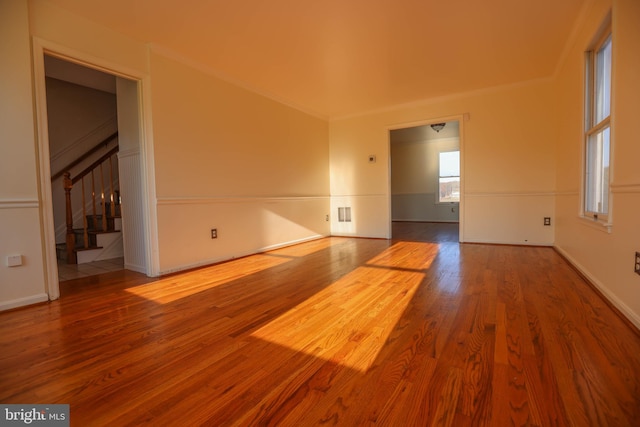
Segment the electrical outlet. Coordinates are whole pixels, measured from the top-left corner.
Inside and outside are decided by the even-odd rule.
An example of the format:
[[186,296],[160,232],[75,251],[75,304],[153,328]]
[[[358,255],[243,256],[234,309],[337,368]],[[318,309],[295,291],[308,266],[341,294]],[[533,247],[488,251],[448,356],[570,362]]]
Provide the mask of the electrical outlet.
[[330,219],[329,213],[328,215],[327,213],[325,221],[326,219],[327,223]]
[[544,226],[550,226],[551,224],[551,218],[549,217],[544,217]]
[[217,239],[218,235],[217,237],[217,229],[213,228],[215,229],[211,229],[211,239]]
[[640,275],[640,252],[636,252],[635,255],[635,264],[634,271],[635,273]]

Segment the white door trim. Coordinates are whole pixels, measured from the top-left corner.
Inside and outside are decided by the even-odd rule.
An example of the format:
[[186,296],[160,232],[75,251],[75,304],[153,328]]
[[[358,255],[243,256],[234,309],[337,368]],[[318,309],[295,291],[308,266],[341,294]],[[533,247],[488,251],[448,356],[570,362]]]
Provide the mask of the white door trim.
[[34,74],[34,92],[36,108],[36,117],[39,178],[39,196],[41,204],[41,225],[43,232],[43,246],[47,292],[51,301],[60,297],[55,246],[55,231],[53,221],[53,205],[51,197],[51,173],[49,161],[50,155],[49,145],[44,58],[45,54],[57,57],[114,75],[136,81],[138,85],[138,99],[141,122],[140,127],[141,138],[140,147],[142,156],[141,169],[144,199],[142,203],[145,217],[146,253],[146,275],[156,277],[159,273],[159,263],[157,247],[157,221],[155,185],[155,175],[153,157],[153,144],[151,114],[150,110],[151,100],[149,76],[143,73],[37,37],[33,37],[32,50]]
[[465,158],[464,139],[465,141],[464,129],[465,121],[469,120],[469,113],[464,114],[428,119],[421,121],[391,125],[387,127],[387,135],[388,141],[387,145],[388,153],[387,157],[389,162],[388,167],[388,187],[387,191],[388,197],[388,214],[390,219],[389,223],[388,234],[392,238],[392,217],[391,210],[392,206],[391,175],[391,130],[401,129],[419,126],[430,125],[435,123],[439,123],[455,121],[459,122],[459,138],[460,160],[460,191],[459,214],[459,242],[464,243],[464,235],[465,211],[464,207],[465,191]]

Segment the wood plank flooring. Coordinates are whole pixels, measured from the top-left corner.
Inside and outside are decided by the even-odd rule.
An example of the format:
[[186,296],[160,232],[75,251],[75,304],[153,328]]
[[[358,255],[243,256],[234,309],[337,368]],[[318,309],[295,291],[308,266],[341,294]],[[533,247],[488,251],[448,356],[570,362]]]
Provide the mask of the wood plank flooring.
[[203,425],[220,426],[280,425],[399,426],[637,426],[640,419],[640,339],[552,248],[457,244],[457,225],[394,224],[394,240],[327,238],[156,280],[125,271],[64,283],[62,299],[47,304],[0,313],[0,403],[69,403],[73,426]]

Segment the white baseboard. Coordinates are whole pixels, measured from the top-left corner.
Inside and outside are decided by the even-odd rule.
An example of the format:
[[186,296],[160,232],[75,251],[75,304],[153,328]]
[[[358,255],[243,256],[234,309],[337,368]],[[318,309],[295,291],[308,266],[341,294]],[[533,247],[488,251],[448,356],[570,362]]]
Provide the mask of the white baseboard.
[[312,236],[307,237],[282,243],[264,247],[257,250],[256,253],[259,253],[277,249],[298,244],[315,240],[323,238],[327,236],[317,234]]
[[524,246],[532,246],[553,247],[553,243],[548,242],[528,241],[503,241],[483,239],[479,240],[473,239],[466,239],[460,243],[478,244],[501,245]]
[[145,274],[147,273],[146,270],[145,266],[141,265],[139,265],[129,264],[125,262],[124,267],[124,269],[140,273]]
[[608,301],[612,304],[633,324],[640,330],[640,317],[636,314],[604,285],[604,284],[590,274],[588,270],[578,262],[564,250],[558,246],[554,246],[554,249],[558,251],[575,268],[591,282]]
[[0,311],[2,311],[20,307],[39,303],[48,301],[49,299],[48,295],[44,293],[39,294],[27,297],[20,298],[8,301],[0,302]]

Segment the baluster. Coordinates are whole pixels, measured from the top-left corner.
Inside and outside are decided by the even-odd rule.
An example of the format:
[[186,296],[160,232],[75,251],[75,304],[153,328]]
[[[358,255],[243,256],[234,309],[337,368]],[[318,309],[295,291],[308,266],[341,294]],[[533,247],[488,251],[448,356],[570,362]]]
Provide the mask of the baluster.
[[94,170],[91,170],[92,195],[92,220],[93,218],[92,225],[94,230],[97,230],[97,218],[96,209],[95,188],[95,183]]
[[77,264],[77,261],[75,249],[75,235],[73,229],[73,218],[71,200],[71,191],[73,184],[69,172],[64,172],[63,184],[65,193],[66,215],[66,240],[67,262],[71,264]]
[[112,218],[114,218],[116,213],[115,212],[114,190],[114,184],[112,168],[113,169],[112,161],[112,157],[113,156],[109,157],[109,164],[110,186],[110,213]]
[[103,163],[101,163],[100,166],[100,170],[101,192],[101,200],[102,208],[101,206],[102,220],[102,231],[106,231],[107,229],[107,221],[105,201],[105,193],[104,180],[103,167]]
[[86,211],[85,190],[84,175],[81,179],[82,187],[82,207],[83,229],[83,241],[85,249],[89,247],[88,226],[87,216]]

